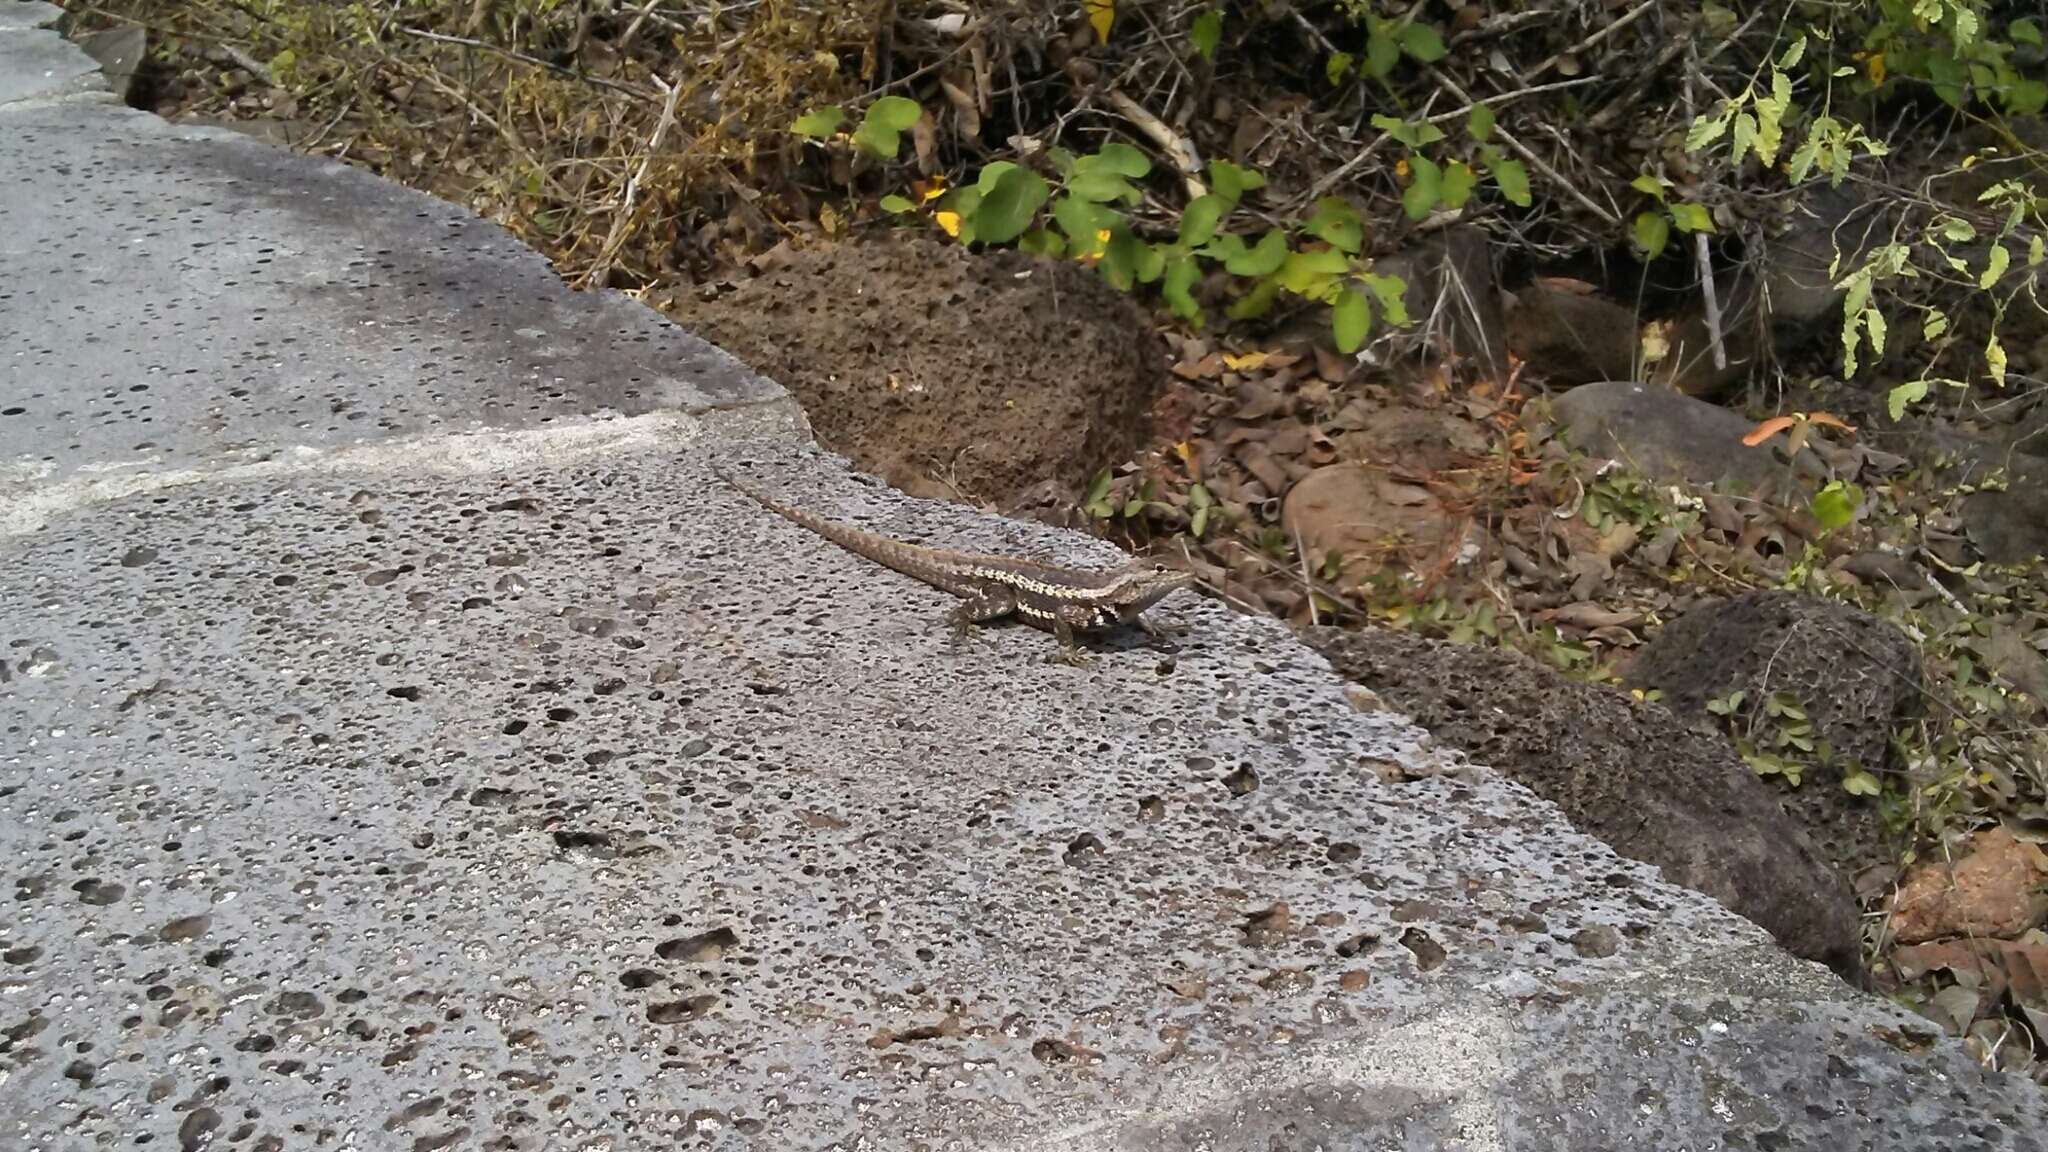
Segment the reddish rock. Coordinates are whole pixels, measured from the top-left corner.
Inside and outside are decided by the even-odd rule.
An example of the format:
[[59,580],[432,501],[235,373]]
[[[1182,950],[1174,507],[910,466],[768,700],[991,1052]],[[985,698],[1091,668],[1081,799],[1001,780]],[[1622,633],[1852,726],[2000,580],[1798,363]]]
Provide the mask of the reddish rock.
[[1912,944],[1953,936],[2012,938],[2041,922],[2048,909],[2043,897],[2043,882],[2048,879],[2048,856],[2035,844],[2020,842],[2001,826],[1974,836],[1967,853],[1954,861],[1926,861],[1910,870],[1892,899],[1892,931],[1901,944]]

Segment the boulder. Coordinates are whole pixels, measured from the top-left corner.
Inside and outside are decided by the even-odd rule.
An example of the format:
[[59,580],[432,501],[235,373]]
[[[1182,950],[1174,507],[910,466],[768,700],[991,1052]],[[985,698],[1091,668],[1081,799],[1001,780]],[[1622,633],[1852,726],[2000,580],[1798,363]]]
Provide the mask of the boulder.
[[1509,350],[1526,363],[1527,369],[1552,386],[1568,387],[1602,381],[1631,379],[1635,374],[1639,319],[1633,310],[1611,300],[1550,281],[1538,280],[1512,295],[1507,313],[1506,343]]
[[1663,702],[1678,712],[1704,717],[1707,702],[1741,690],[1751,703],[1788,691],[1806,713],[1816,735],[1829,744],[1834,762],[1805,773],[1798,788],[1779,791],[1784,804],[1804,825],[1829,861],[1849,874],[1889,863],[1894,857],[1874,802],[1842,788],[1843,773],[1851,764],[1876,773],[1887,765],[1891,730],[1919,700],[1921,670],[1917,649],[1898,628],[1854,607],[1795,592],[1766,590],[1700,605],[1664,628],[1636,653],[1627,673],[1630,685],[1660,690]]
[[1504,381],[1509,373],[1507,327],[1502,296],[1494,275],[1486,232],[1471,226],[1455,226],[1418,243],[1406,251],[1376,261],[1375,272],[1400,277],[1405,283],[1404,306],[1421,333],[1475,366],[1479,373]]
[[1742,442],[1754,423],[1740,414],[1660,385],[1611,380],[1575,389],[1552,401],[1552,416],[1564,429],[1568,444],[1590,455],[1620,460],[1632,469],[1659,480],[1706,486],[1722,483],[1728,490],[1783,498],[1797,487],[1798,479],[1819,479],[1826,468],[1809,447],[1789,465],[1781,456],[1783,437],[1753,447]]
[[1845,880],[1827,866],[1803,832],[1776,804],[1765,785],[1714,735],[1695,730],[1665,708],[1611,688],[1574,681],[1515,652],[1458,645],[1382,630],[1347,632],[1324,628],[1307,636],[1341,675],[1361,684],[1445,743],[1557,804],[1575,826],[1609,843],[1618,853],[1660,867],[1668,879],[1703,892],[1768,930],[1787,950],[1857,979],[1861,970],[1858,907]]

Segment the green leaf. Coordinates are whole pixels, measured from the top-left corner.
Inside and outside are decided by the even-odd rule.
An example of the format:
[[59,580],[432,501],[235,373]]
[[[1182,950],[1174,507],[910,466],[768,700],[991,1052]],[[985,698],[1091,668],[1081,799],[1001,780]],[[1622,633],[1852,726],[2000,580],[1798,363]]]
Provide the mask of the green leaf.
[[853,143],[863,151],[883,159],[895,159],[900,147],[900,133],[883,130],[870,123],[863,123],[852,135]]
[[983,167],[979,173],[974,186],[985,195],[990,193],[1003,175],[1018,168],[1014,162],[998,160],[989,163]]
[[1636,247],[1646,260],[1655,260],[1663,253],[1668,242],[1670,231],[1670,222],[1661,212],[1642,212],[1635,217],[1633,223],[1633,237]]
[[1665,198],[1664,182],[1658,177],[1645,173],[1631,181],[1630,187],[1638,191],[1654,197],[1661,201]]
[[1371,312],[1367,297],[1355,289],[1348,287],[1340,291],[1332,310],[1333,335],[1338,352],[1349,355],[1361,348],[1370,330]]
[[2002,88],[2001,102],[2007,115],[2013,117],[2031,117],[2040,114],[2048,105],[2048,83],[2031,79],[2016,79]]
[[1134,256],[1133,262],[1138,282],[1148,284],[1158,281],[1163,273],[1166,259],[1166,254],[1162,247],[1152,245],[1139,241]]
[[1381,317],[1388,323],[1398,327],[1405,327],[1411,322],[1406,305],[1407,283],[1401,277],[1368,272],[1362,279],[1376,300]]
[[1810,502],[1810,511],[1816,521],[1827,531],[1838,530],[1852,521],[1861,504],[1861,492],[1854,486],[1836,479],[1814,494]]
[[1121,200],[1133,204],[1142,198],[1137,189],[1120,173],[1099,168],[1091,169],[1078,169],[1064,188],[1069,196],[1093,202],[1104,203]]
[[907,98],[892,95],[879,98],[868,108],[864,116],[863,126],[874,125],[884,131],[898,133],[909,130],[918,120],[922,114],[922,109],[916,102]]
[[1887,410],[1891,419],[1896,422],[1901,420],[1907,408],[1925,398],[1928,392],[1928,380],[1918,379],[1898,385],[1888,391],[1887,398]]
[[1418,155],[1410,157],[1411,182],[1403,194],[1402,201],[1405,214],[1412,220],[1420,220],[1426,217],[1438,202],[1441,192],[1442,176],[1441,169],[1432,161]]
[[1796,66],[1802,58],[1806,47],[1806,37],[1802,34],[1795,37],[1793,42],[1781,55],[1777,62],[1776,67],[1780,70],[1788,72]]
[[1065,245],[1061,237],[1052,231],[1041,228],[1026,233],[1019,238],[1017,246],[1020,251],[1056,258],[1063,254]]
[[1110,468],[1104,467],[1093,476],[1084,498],[1084,504],[1089,506],[1104,505],[1113,481]]
[[1195,17],[1190,28],[1190,43],[1200,58],[1207,60],[1212,59],[1220,41],[1223,18],[1220,10],[1212,8],[1204,11]]
[[1712,234],[1714,229],[1711,213],[1704,205],[1687,202],[1681,202],[1670,206],[1672,222],[1682,232],[1688,233],[1701,232]]
[[1062,197],[1052,203],[1052,215],[1067,239],[1069,250],[1077,254],[1095,252],[1099,232],[1112,231],[1122,223],[1122,217],[1114,211],[1100,205],[1070,197]]
[[1316,202],[1314,212],[1304,226],[1304,230],[1343,252],[1356,254],[1363,245],[1363,226],[1359,214],[1349,202],[1339,197],[1324,197]]
[[1235,234],[1220,234],[1198,249],[1199,254],[1219,263],[1225,263],[1233,259],[1241,258],[1248,250],[1242,238]]
[[915,211],[916,205],[906,197],[894,194],[882,196],[878,205],[885,211],[895,214],[901,214]]
[[1949,324],[1949,319],[1941,309],[1929,306],[1923,317],[1923,340],[1932,341],[1947,331]]
[[1050,196],[1050,189],[1046,181],[1031,170],[1012,165],[989,186],[982,184],[983,196],[973,216],[976,235],[982,242],[996,244],[1008,243],[1024,233]]
[[2044,259],[2048,259],[2048,245],[2044,245],[2044,238],[2037,233],[2029,242],[2028,261],[2029,268],[2038,267],[2044,263]]
[[1987,264],[1978,278],[1979,289],[1989,289],[1998,282],[2009,268],[2011,260],[2011,252],[2002,244],[1993,244],[1987,254]]
[[798,118],[792,126],[792,131],[799,135],[814,138],[826,138],[836,132],[846,118],[845,110],[836,104],[816,109]]
[[1334,52],[1325,60],[1325,73],[1328,83],[1333,86],[1341,85],[1356,60],[1349,52]]
[[1391,37],[1376,31],[1368,36],[1364,71],[1373,78],[1384,80],[1398,62],[1401,51],[1399,43]]
[[1742,112],[1735,116],[1730,147],[1731,163],[1739,165],[1748,154],[1755,148],[1760,132],[1760,126],[1756,116],[1750,112]]
[[1199,303],[1192,297],[1191,290],[1199,278],[1200,272],[1196,261],[1191,255],[1177,253],[1166,260],[1161,283],[1161,295],[1175,316],[1185,321],[1195,321],[1201,314]]
[[1443,167],[1441,197],[1444,206],[1454,210],[1463,207],[1476,187],[1478,180],[1476,172],[1463,162],[1454,161]]
[[1251,248],[1238,256],[1225,261],[1226,270],[1235,275],[1258,278],[1269,276],[1280,269],[1288,254],[1287,238],[1284,232],[1276,230],[1267,233]]
[[1718,110],[1712,114],[1703,114],[1695,118],[1689,128],[1684,144],[1685,152],[1695,152],[1714,143],[1727,133],[1737,106],[1733,101],[1723,100]]
[[1876,777],[1868,772],[1859,769],[1844,774],[1842,781],[1843,788],[1852,795],[1867,796],[1877,796],[1880,791],[1880,784]]
[[1128,228],[1118,228],[1111,236],[1098,267],[1103,278],[1118,290],[1129,292],[1138,280],[1138,261],[1143,245]]
[[1095,156],[1081,158],[1077,163],[1083,169],[1094,167],[1114,172],[1133,179],[1143,177],[1151,171],[1151,161],[1142,151],[1130,145],[1114,141],[1104,145]]
[[1250,292],[1238,298],[1227,308],[1226,315],[1233,321],[1252,319],[1263,315],[1270,310],[1280,291],[1277,281],[1267,280],[1261,282]]
[[1283,289],[1306,298],[1315,299],[1326,299],[1338,277],[1350,270],[1350,258],[1342,252],[1332,249],[1319,249],[1311,251],[1291,252],[1285,258],[1276,276]]
[[1230,205],[1235,206],[1245,192],[1256,190],[1265,186],[1265,177],[1255,170],[1225,161],[1212,161],[1209,166],[1211,188],[1215,194],[1224,198]]
[[1402,27],[1399,32],[1401,48],[1411,57],[1425,64],[1438,62],[1446,56],[1447,50],[1441,36],[1432,25],[1421,23],[1411,23]]
[[1205,244],[1213,237],[1222,218],[1231,205],[1222,197],[1212,193],[1199,197],[1188,204],[1181,217],[1178,238],[1180,243],[1190,248],[1197,248]]
[[1928,76],[1938,97],[1953,107],[1961,108],[1964,101],[1964,91],[1968,78],[1967,66],[1960,60],[1940,52],[1930,52],[1924,58]]
[[1467,131],[1471,138],[1478,142],[1485,142],[1492,136],[1496,122],[1495,116],[1490,107],[1482,103],[1475,103],[1468,116]]
[[2043,34],[2038,24],[2032,18],[2023,18],[2010,21],[2006,30],[2007,37],[2013,44],[2025,44],[2037,47],[2043,47]]
[[1524,208],[1531,206],[1532,200],[1527,172],[1522,163],[1516,160],[1503,158],[1492,163],[1491,172],[1504,197],[1511,203]]

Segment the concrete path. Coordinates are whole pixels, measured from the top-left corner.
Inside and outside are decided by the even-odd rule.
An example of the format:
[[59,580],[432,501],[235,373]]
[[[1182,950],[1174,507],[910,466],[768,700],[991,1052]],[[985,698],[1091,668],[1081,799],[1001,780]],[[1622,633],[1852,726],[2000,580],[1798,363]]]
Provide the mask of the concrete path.
[[1113,644],[1087,669],[1046,664],[1043,634],[1006,627],[955,651],[939,621],[949,602],[774,520],[707,476],[707,452],[748,455],[806,501],[898,531],[1077,558],[1114,555],[1091,540],[904,500],[816,454],[781,389],[623,298],[571,293],[502,231],[408,190],[228,133],[171,126],[93,95],[91,69],[51,31],[48,6],[0,3],[0,850],[0,1148],[1061,1149],[2043,1148],[2044,1107],[2033,1084],[1981,1073],[1934,1029],[1778,952],[1760,930],[1576,833],[1528,792],[1444,757],[1396,716],[1356,713],[1324,664],[1280,629],[1183,594],[1159,613],[1178,635]]

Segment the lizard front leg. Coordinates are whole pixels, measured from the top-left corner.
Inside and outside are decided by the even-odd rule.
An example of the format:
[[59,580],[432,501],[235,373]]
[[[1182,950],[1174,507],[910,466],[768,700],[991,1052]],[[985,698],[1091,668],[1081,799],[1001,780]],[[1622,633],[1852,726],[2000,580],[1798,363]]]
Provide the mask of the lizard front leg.
[[1059,648],[1052,657],[1053,662],[1079,667],[1092,663],[1095,657],[1081,648],[1076,641],[1076,632],[1093,624],[1094,610],[1084,605],[1061,605],[1056,611],[1052,629]]
[[1015,611],[1015,595],[1013,590],[1002,586],[986,587],[963,602],[949,614],[953,644],[956,648],[967,640],[973,626],[1001,618]]

